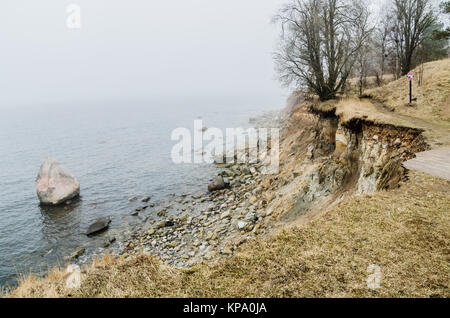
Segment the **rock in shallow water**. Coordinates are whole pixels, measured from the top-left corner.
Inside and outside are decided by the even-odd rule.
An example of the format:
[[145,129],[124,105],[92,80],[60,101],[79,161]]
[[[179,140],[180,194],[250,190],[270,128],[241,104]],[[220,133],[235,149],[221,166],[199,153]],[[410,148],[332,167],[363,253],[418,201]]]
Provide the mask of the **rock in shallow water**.
[[57,205],[65,202],[79,195],[80,189],[80,184],[76,178],[71,174],[59,163],[55,159],[47,158],[40,167],[40,170],[36,180],[36,187],[37,195],[41,203],[47,205]]
[[100,217],[102,218],[98,218],[94,223],[89,226],[87,231],[86,234],[87,236],[92,235],[100,232],[101,231],[105,230],[108,228],[111,221],[110,218],[106,217]]
[[148,203],[146,202],[150,201],[151,198],[149,197],[143,197],[141,200],[141,202]]

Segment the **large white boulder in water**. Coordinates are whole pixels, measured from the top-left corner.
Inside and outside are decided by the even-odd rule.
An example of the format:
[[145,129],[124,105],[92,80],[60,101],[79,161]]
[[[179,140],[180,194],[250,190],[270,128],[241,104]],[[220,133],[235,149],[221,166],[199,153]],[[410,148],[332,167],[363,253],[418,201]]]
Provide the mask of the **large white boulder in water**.
[[51,205],[58,205],[79,195],[80,187],[79,181],[60,164],[60,163],[53,159],[47,158],[40,167],[40,170],[36,180],[36,187],[38,198],[42,204]]

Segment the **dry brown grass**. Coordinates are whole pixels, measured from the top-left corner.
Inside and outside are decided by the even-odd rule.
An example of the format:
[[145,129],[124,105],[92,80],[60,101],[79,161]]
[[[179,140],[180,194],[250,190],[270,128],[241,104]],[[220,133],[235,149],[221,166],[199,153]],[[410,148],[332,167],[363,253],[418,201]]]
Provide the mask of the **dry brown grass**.
[[413,97],[418,99],[409,106],[409,84],[406,76],[396,81],[390,83],[382,87],[369,90],[365,92],[379,100],[391,109],[398,113],[442,124],[442,121],[450,122],[450,58],[438,61],[430,62],[424,64],[424,80],[422,86],[418,87],[418,68],[412,72],[416,74],[416,78],[413,82]]
[[324,102],[317,102],[312,105],[312,108],[323,113],[333,113],[339,117],[342,124],[347,124],[357,120],[362,120],[368,123],[371,123],[379,125],[390,125],[400,127],[407,127],[425,130],[428,128],[435,128],[435,125],[410,117],[397,114],[389,111],[380,103],[366,98],[347,97],[336,100]]
[[[83,275],[82,285],[78,290],[68,291],[64,289],[64,274],[56,269],[44,279],[29,277],[21,282],[20,287],[11,293],[11,297],[73,296],[78,297],[287,297],[450,297],[449,285],[450,182],[420,173],[410,172],[410,180],[396,190],[355,197],[329,211],[319,218],[301,227],[290,227],[271,237],[244,245],[241,252],[215,266],[200,265],[188,272],[167,267],[153,257],[144,255],[131,259],[111,259],[93,264]],[[382,274],[381,288],[373,290],[367,287],[366,282],[368,276],[367,269],[371,263],[380,266]]]
[[336,106],[336,115],[340,117],[342,123],[348,123],[354,120],[361,119],[367,122],[378,124],[387,124],[396,126],[418,128],[422,128],[413,123],[384,111],[371,101],[367,99],[349,98],[341,100]]

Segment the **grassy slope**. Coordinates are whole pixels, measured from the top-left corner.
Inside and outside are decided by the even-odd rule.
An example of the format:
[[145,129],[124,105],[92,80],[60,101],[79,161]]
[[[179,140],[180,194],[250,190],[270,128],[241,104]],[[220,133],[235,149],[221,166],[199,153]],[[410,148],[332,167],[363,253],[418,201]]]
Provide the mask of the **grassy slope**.
[[[80,289],[72,292],[73,296],[90,297],[170,297],[174,296],[209,297],[305,297],[406,297],[410,296],[427,297],[450,297],[449,285],[450,277],[449,255],[450,231],[450,182],[411,171],[409,180],[396,190],[354,197],[310,223],[300,227],[291,227],[274,236],[258,242],[251,242],[243,246],[242,252],[213,267],[200,266],[190,271],[183,271],[166,267],[153,257],[143,256],[129,260],[107,258],[104,263],[98,261],[88,269]],[[57,269],[45,279],[27,278],[11,296],[68,296],[68,291],[63,288],[64,274]],[[382,275],[381,288],[374,290],[367,288],[367,268],[371,263],[380,266]]]
[[418,73],[419,67],[412,71],[417,76],[413,82],[413,97],[418,99],[409,105],[409,87],[408,80],[404,77],[379,88],[368,90],[365,93],[383,104],[387,109],[391,110],[396,117],[410,122],[412,126],[421,128],[425,130],[424,136],[432,147],[450,146],[450,59],[445,59],[424,64],[423,86],[418,86]]
[[430,62],[424,64],[424,68],[423,85],[419,87],[417,76],[419,67],[412,72],[417,75],[413,83],[413,97],[418,99],[410,107],[409,103],[409,84],[406,76],[396,81],[390,83],[382,87],[369,90],[365,93],[381,101],[388,107],[398,113],[431,121],[436,124],[450,124],[450,58],[438,61]]

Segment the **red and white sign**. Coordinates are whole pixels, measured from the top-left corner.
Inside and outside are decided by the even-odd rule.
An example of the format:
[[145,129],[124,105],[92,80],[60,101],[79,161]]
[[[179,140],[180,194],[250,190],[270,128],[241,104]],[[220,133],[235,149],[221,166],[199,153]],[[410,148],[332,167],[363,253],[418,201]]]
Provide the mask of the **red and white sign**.
[[408,73],[407,77],[409,81],[412,81],[414,78],[414,74],[412,73]]

